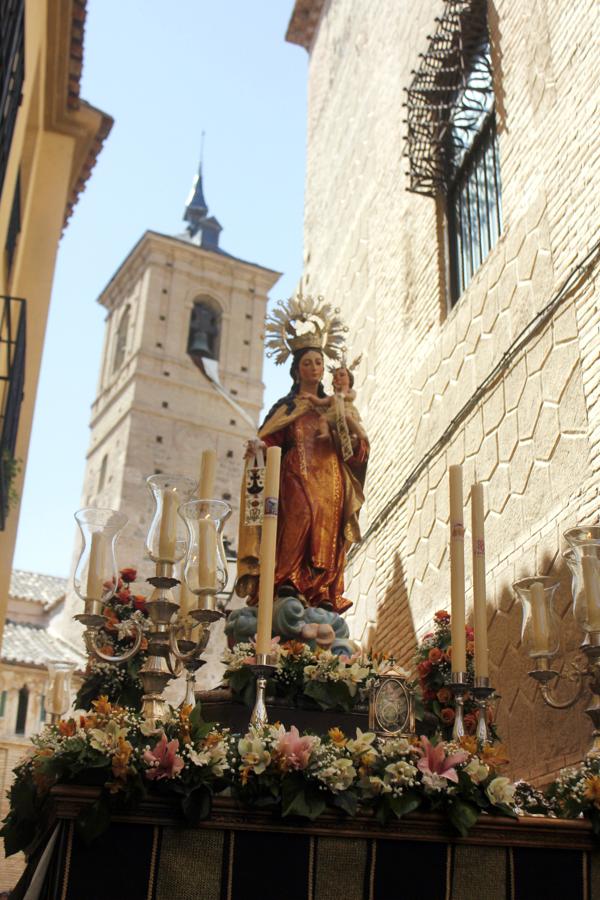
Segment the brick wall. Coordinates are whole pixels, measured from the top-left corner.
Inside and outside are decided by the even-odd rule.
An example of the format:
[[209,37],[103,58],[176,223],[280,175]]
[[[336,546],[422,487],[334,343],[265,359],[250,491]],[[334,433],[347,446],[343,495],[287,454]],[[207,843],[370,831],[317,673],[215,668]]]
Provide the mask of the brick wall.
[[[523,5],[501,0],[489,3],[502,182],[503,234],[455,307],[449,312],[445,291],[446,255],[442,204],[406,191],[403,113],[404,92],[445,4],[440,0],[409,4],[331,0],[325,5],[310,53],[304,284],[340,305],[354,336],[352,351],[365,353],[357,379],[358,401],[372,444],[363,527],[367,538],[348,566],[349,595],[356,603],[348,618],[355,637],[393,651],[406,663],[436,609],[449,606],[447,467],[456,462],[464,463],[466,495],[475,476],[485,484],[491,675],[502,696],[498,709],[499,730],[509,745],[513,774],[536,778],[580,757],[592,733],[582,712],[583,701],[567,713],[547,709],[528,675],[529,663],[520,642],[520,612],[511,587],[516,578],[546,571],[563,543],[562,532],[572,524],[597,518],[600,426],[600,314],[595,294],[599,270],[596,256],[537,328],[531,328],[520,352],[506,357],[520,334],[553,299],[598,238],[598,122],[592,35],[598,24],[598,6],[591,0],[572,5],[553,0],[537,0]],[[563,646],[571,659],[581,637],[573,623],[569,579],[560,555],[553,564],[563,583],[558,600]],[[456,418],[453,432],[404,491],[406,479]],[[501,371],[470,410],[467,404],[496,365]]]

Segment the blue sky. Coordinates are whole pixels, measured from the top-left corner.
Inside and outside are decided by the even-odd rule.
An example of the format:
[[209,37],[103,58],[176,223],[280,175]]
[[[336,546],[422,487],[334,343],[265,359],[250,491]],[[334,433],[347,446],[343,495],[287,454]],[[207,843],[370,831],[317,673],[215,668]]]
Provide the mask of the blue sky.
[[[182,212],[198,165],[202,130],[206,132],[204,155],[205,200],[222,225],[221,246],[230,253],[285,273],[271,295],[274,301],[291,295],[301,274],[303,198],[306,130],[306,51],[283,40],[294,0],[224,0],[218,3],[196,0],[89,0],[81,97],[110,114],[116,122],[60,244],[14,562],[16,568],[68,576],[75,537],[74,511],[79,508],[88,437],[89,410],[95,394],[104,325],[103,310],[94,301],[121,261],[147,228],[174,235],[182,231]],[[288,389],[288,375],[265,364],[265,407]]]

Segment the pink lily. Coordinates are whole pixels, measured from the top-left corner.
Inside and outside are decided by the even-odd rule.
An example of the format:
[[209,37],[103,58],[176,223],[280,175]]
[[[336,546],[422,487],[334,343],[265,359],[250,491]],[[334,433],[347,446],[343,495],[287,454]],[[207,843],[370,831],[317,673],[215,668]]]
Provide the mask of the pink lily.
[[297,727],[292,725],[289,732],[282,731],[277,743],[276,748],[278,754],[284,763],[286,768],[291,769],[301,770],[306,768],[309,762],[311,753],[316,739],[310,736],[300,737]]
[[150,768],[145,771],[145,776],[150,780],[158,780],[166,778],[173,778],[183,769],[185,764],[182,758],[176,752],[179,746],[178,740],[174,739],[168,742],[164,731],[160,739],[152,750],[145,750],[143,756],[144,761],[150,765]]
[[447,757],[442,743],[435,746],[432,745],[426,736],[422,736],[420,751],[422,755],[417,764],[418,769],[426,776],[430,778],[436,775],[449,781],[458,782],[458,775],[454,766],[466,761],[468,758],[468,753],[460,751]]

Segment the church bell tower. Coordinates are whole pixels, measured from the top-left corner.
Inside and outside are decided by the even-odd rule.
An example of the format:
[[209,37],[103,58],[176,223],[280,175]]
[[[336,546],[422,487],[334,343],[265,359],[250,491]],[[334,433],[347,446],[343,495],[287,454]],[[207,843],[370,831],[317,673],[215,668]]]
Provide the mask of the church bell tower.
[[[97,300],[107,311],[97,395],[92,406],[90,446],[87,455],[81,505],[107,507],[123,511],[130,519],[118,543],[118,565],[140,566],[144,555],[144,542],[153,506],[144,478],[158,472],[198,476],[202,450],[214,447],[218,457],[215,496],[230,503],[234,510],[224,536],[235,546],[244,441],[255,435],[263,400],[262,372],[267,295],[281,274],[227,253],[220,246],[221,224],[207,211],[200,168],[184,212],[185,232],[177,237],[147,230],[114,274]],[[79,601],[72,597],[62,623],[64,631],[71,630],[69,622]]]

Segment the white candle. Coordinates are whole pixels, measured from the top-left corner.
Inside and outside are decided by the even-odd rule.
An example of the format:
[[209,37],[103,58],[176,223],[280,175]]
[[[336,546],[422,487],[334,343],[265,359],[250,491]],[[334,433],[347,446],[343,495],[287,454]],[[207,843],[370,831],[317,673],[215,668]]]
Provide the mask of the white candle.
[[260,576],[256,650],[257,654],[269,654],[271,648],[272,630],[272,619],[274,592],[274,582],[276,554],[277,521],[281,451],[280,447],[268,447],[266,455],[265,491],[265,505],[260,548]]
[[180,605],[180,615],[185,618],[191,610],[195,609],[196,605],[196,597],[190,590],[183,579],[180,586],[180,595],[179,599]]
[[198,559],[199,571],[198,576],[199,584],[199,588],[213,592],[216,591],[217,567],[217,550],[216,531],[214,522],[209,518],[203,518],[198,520],[199,544],[199,550]]
[[484,506],[483,483],[474,483],[471,489],[472,541],[474,626],[475,638],[475,677],[489,677],[487,627],[485,565]]
[[465,602],[464,541],[463,478],[461,465],[454,465],[449,467],[450,503],[450,555],[451,577],[451,610],[452,672],[466,672]]
[[164,561],[169,562],[175,562],[176,552],[177,516],[178,499],[175,492],[167,488],[164,492],[163,497],[163,506],[160,524],[159,539],[159,558]]
[[214,492],[216,464],[216,452],[213,448],[202,451],[198,492],[199,499],[212,499]]
[[55,674],[52,687],[51,706],[51,713],[61,715],[65,713],[68,708],[68,700],[65,696],[66,672],[58,670]]
[[584,586],[587,609],[587,622],[590,631],[600,631],[600,581],[598,575],[598,561],[595,557],[584,555],[581,560]]
[[531,585],[530,593],[532,616],[532,650],[537,653],[544,654],[548,654],[549,642],[549,623],[543,585],[539,582],[536,582]]
[[104,568],[105,549],[104,536],[100,533],[92,533],[88,568],[86,593],[87,599],[97,600],[101,600],[105,592],[104,587]]

